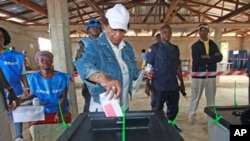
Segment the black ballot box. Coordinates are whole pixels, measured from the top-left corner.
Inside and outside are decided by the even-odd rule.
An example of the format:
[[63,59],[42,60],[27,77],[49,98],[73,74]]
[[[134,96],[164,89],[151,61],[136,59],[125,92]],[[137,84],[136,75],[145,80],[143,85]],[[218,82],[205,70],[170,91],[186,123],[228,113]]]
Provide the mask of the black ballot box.
[[[230,128],[237,125],[238,126],[250,126],[249,123],[247,123],[250,119],[242,120],[242,118],[241,118],[246,110],[250,108],[250,106],[246,105],[241,105],[236,107],[232,106],[217,106],[213,107],[213,106],[204,108],[204,112],[207,114],[208,126],[208,134],[209,140],[207,141],[232,141],[234,140],[230,139],[230,136],[232,133],[230,134]],[[217,117],[223,116],[222,117],[218,122],[218,123],[213,124],[210,122],[212,122],[216,119],[216,115],[217,113]]]
[[[121,117],[107,118],[103,112],[89,113],[85,113],[79,114],[72,124],[71,127],[66,130],[58,137],[57,141],[122,141],[123,134],[125,136],[125,140],[128,141],[184,141],[184,140],[179,133],[175,128],[168,124],[168,120],[165,116],[164,112],[140,111],[130,111],[126,113],[125,120]],[[125,121],[125,124],[122,123]]]

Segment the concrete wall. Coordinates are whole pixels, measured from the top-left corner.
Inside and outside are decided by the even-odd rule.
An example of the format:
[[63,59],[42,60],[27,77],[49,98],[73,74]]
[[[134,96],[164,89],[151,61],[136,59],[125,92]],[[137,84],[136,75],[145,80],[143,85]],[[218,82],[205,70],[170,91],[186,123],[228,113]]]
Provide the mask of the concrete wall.
[[26,50],[27,52],[27,54],[32,66],[32,69],[36,69],[37,67],[37,66],[34,60],[35,53],[39,50],[38,38],[41,37],[48,38],[48,33],[46,32],[39,32],[34,29],[33,31],[31,30],[27,30],[27,28],[20,25],[9,23],[4,21],[0,21],[0,26],[6,29],[9,33],[12,39],[10,45],[8,46],[14,46],[18,52],[19,51]]
[[[41,32],[37,30],[39,27],[30,28],[24,27],[20,25],[4,22],[5,21],[0,21],[0,25],[8,30],[12,38],[12,42],[11,42],[10,46],[15,46],[18,51],[25,50],[29,51],[28,52],[28,57],[29,57],[32,64],[32,68],[37,69],[36,64],[34,61],[34,57],[35,53],[39,50],[38,39],[39,37],[48,38],[49,38],[49,36],[48,32]],[[138,68],[140,66],[141,62],[140,56],[141,52],[142,49],[146,49],[152,44],[156,41],[154,37],[125,37],[126,42],[127,41],[134,47],[138,64]],[[173,37],[171,40],[172,43],[178,45],[180,50],[180,58],[183,59],[191,59],[191,45],[200,38],[196,37]],[[247,49],[250,53],[250,37],[241,38],[239,37],[222,37],[221,41],[224,42],[228,42],[229,44],[229,50],[234,50]],[[81,38],[71,38],[72,56],[72,60],[74,60],[76,49],[76,47],[80,39]],[[214,40],[212,36],[211,38],[213,40]]]
[[[147,49],[151,44],[155,43],[155,38],[153,37],[125,37],[126,42],[127,41],[134,47],[136,55],[137,63],[138,67],[140,67],[142,62],[141,61],[140,56],[142,48],[143,49]],[[180,58],[183,59],[191,59],[191,45],[199,39],[198,37],[173,37],[171,40],[172,43],[178,45],[180,50]],[[229,44],[229,50],[233,50],[246,49],[247,47],[247,43],[243,43],[246,42],[250,43],[250,38],[249,38],[243,42],[243,39],[244,38],[236,37],[222,37],[222,42],[228,42]],[[72,52],[75,52],[75,48],[80,38],[76,38],[72,39]],[[214,40],[214,38],[212,36],[210,39]]]
[[246,37],[242,39],[242,49],[244,49],[248,50],[249,56],[250,54],[250,37]]

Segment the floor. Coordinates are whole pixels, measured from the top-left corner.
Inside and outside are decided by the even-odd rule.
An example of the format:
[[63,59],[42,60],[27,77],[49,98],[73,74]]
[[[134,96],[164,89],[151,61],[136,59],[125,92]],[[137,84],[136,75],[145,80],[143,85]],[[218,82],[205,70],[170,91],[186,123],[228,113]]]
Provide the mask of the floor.
[[[179,110],[179,115],[177,119],[177,124],[182,128],[182,132],[179,134],[187,141],[208,141],[208,130],[206,125],[207,123],[207,119],[206,115],[203,111],[205,106],[205,98],[203,94],[197,112],[197,119],[194,125],[187,124],[189,104],[190,90],[191,79],[185,79],[186,90],[187,94],[187,99],[181,97],[179,106],[180,112]],[[221,76],[217,78],[217,90],[215,102],[215,105],[220,106],[218,105],[226,106],[233,105],[235,100],[238,105],[247,105],[248,94],[248,77],[242,75],[240,76]],[[144,92],[144,85],[143,83],[139,91],[133,95],[132,101],[130,103],[130,111],[150,110],[150,98]],[[83,107],[84,101],[81,95],[81,90],[79,86],[76,90],[77,94],[78,105],[79,113],[82,111]],[[30,141],[28,131],[27,124],[24,124],[24,141]],[[236,99],[233,97],[236,96]]]

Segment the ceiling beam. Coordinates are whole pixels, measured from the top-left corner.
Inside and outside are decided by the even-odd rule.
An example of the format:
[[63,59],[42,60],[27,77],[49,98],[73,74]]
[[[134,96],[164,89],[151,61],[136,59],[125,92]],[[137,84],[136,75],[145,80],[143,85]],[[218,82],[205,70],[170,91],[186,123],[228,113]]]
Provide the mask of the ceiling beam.
[[238,9],[236,9],[236,10],[221,17],[216,20],[212,21],[212,23],[222,22],[223,21],[231,18],[232,17],[233,17],[249,9],[250,9],[250,3],[247,4]]
[[[228,30],[231,29],[235,29],[235,27],[239,28],[240,29],[248,29],[249,27],[249,23],[240,23],[236,24],[232,23],[212,23],[208,25],[210,26],[208,27],[213,28],[227,28]],[[158,30],[165,24],[130,24],[130,30],[144,29],[148,30],[152,29],[153,30]],[[192,28],[196,30],[199,23],[171,23],[170,25],[174,31],[174,29],[180,29],[184,30]],[[43,30],[47,31],[48,27],[49,26],[26,26],[24,27],[28,29],[26,30],[36,30],[43,31]],[[82,24],[78,24],[76,25],[70,25],[70,30],[74,30],[85,29],[85,26]]]
[[178,4],[180,1],[181,0],[175,0],[177,1],[173,1],[168,9],[166,13],[167,13],[163,21],[165,24],[171,17],[170,16],[175,9]]
[[147,20],[149,16],[150,15],[151,15],[156,6],[156,5],[159,1],[160,0],[156,0],[156,2],[154,3],[145,17],[142,22],[145,23]]
[[25,7],[41,14],[48,17],[48,13],[47,10],[44,9],[40,6],[28,1],[29,0],[11,0],[14,2]]
[[[187,20],[185,18],[178,13],[177,12],[177,16],[180,20],[185,22]],[[165,4],[163,5],[169,8],[170,6],[171,5],[165,2],[162,2]]]
[[84,18],[83,20],[82,13],[80,11],[79,5],[74,1],[72,2],[76,5],[77,9],[76,9],[78,14],[80,18],[82,23],[84,23]]
[[84,2],[88,5],[100,15],[104,14],[103,13],[103,10],[100,9],[94,1],[90,0],[85,0]]

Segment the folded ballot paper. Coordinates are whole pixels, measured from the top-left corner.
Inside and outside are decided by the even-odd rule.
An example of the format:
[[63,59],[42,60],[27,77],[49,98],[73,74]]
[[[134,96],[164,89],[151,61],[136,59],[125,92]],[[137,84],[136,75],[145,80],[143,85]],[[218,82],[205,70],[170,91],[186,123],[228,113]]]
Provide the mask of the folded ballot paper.
[[101,103],[106,116],[107,117],[122,117],[123,115],[121,107],[119,103],[118,99],[111,99],[110,101],[109,96],[110,95],[104,95],[107,93],[103,92],[105,93],[100,94],[100,101]]
[[139,90],[140,87],[143,80],[144,75],[146,71],[144,70],[142,70],[139,75],[137,79],[133,82],[132,87],[133,88],[135,93]]
[[132,89],[133,87],[135,94],[139,89],[140,87],[144,77],[144,74],[147,73],[152,70],[152,65],[151,64],[147,64],[146,68],[144,69],[146,70],[141,70],[141,71],[137,79],[137,80],[134,81],[132,85]]

